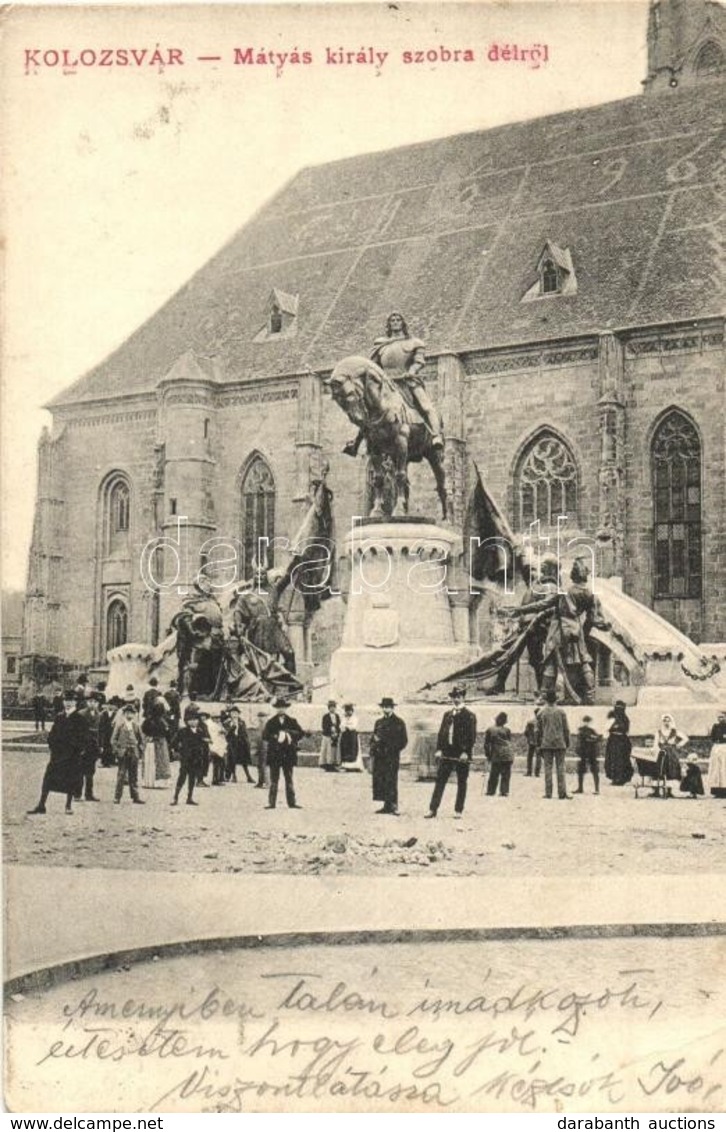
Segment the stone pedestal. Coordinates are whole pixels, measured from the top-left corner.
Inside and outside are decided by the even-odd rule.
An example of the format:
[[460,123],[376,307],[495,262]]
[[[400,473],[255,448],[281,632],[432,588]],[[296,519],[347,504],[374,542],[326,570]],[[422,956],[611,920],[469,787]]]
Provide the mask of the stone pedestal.
[[357,704],[374,704],[385,694],[400,700],[411,697],[425,684],[440,678],[467,663],[473,653],[468,641],[461,641],[460,625],[455,623],[451,604],[459,595],[448,593],[453,587],[452,564],[461,552],[461,539],[456,533],[426,521],[407,520],[366,523],[349,534],[344,545],[350,562],[350,580],[342,645],[331,658],[330,691]]

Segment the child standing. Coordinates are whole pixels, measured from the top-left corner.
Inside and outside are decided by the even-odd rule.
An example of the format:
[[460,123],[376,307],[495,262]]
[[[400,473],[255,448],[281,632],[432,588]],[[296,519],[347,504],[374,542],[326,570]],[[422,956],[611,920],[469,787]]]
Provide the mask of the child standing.
[[702,775],[698,762],[698,757],[694,752],[686,758],[686,768],[685,775],[680,784],[680,791],[687,793],[692,799],[704,795],[704,789]]
[[537,747],[536,730],[536,717],[539,709],[537,707],[532,717],[525,725],[525,739],[527,743],[527,762],[526,777],[539,777],[541,772],[541,756]]

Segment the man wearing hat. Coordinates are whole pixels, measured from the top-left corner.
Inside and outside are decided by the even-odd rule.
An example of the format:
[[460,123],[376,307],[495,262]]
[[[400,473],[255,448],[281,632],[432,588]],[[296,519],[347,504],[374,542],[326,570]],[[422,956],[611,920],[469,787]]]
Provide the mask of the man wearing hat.
[[274,809],[276,805],[280,773],[281,769],[285,782],[286,801],[289,808],[302,808],[297,804],[293,782],[293,773],[297,760],[297,749],[300,739],[304,736],[304,732],[297,721],[286,713],[290,703],[285,698],[278,698],[272,704],[275,713],[266,723],[263,732],[263,738],[267,748],[267,762],[270,772],[270,785],[267,809]]
[[240,710],[236,706],[232,706],[227,712],[225,720],[226,750],[225,777],[227,781],[237,782],[236,768],[239,764],[243,769],[247,782],[252,783],[253,779],[249,771],[251,756],[249,740],[245,723],[241,718]]
[[592,726],[592,717],[584,714],[576,739],[576,752],[579,759],[577,772],[578,776],[578,789],[574,792],[581,795],[584,791],[584,778],[588,770],[592,773],[594,785],[594,793],[599,795],[599,769],[598,760],[600,737],[599,733]]
[[453,707],[444,713],[438,735],[436,756],[438,763],[437,774],[427,819],[436,817],[450,774],[455,771],[457,778],[457,790],[455,804],[455,818],[461,818],[464,810],[469,772],[477,733],[477,724],[476,715],[464,706],[465,691],[463,687],[455,686],[449,693]]
[[143,750],[143,738],[136,717],[137,710],[135,703],[127,702],[120,714],[120,720],[114,729],[112,740],[114,754],[118,763],[118,771],[114,802],[119,805],[122,797],[124,785],[128,782],[132,802],[136,804],[144,804],[138,793],[138,770],[139,758]]
[[320,759],[320,765],[325,771],[332,772],[339,770],[340,762],[340,755],[339,746],[341,731],[341,717],[337,710],[337,702],[332,698],[327,705],[328,711],[323,715],[321,724],[322,736],[322,741]]
[[398,777],[401,753],[407,745],[408,737],[405,722],[394,713],[395,703],[392,697],[383,697],[379,704],[384,714],[375,722],[370,749],[373,760],[373,800],[383,802],[383,807],[376,812],[398,816]]
[[183,719],[185,726],[190,719],[196,719],[198,723],[198,731],[202,739],[206,744],[203,757],[198,760],[196,771],[196,784],[200,786],[209,786],[204,780],[209,770],[211,737],[206,722],[210,717],[210,713],[202,709],[197,700],[191,699],[184,709]]
[[197,785],[201,787],[207,787],[210,785],[205,781],[209,773],[211,764],[211,756],[212,738],[208,723],[211,717],[211,713],[203,708],[197,706],[199,725],[199,733],[204,744],[204,754],[198,765],[197,781]]
[[116,738],[117,731],[124,725],[125,719],[125,709],[128,707],[133,709],[134,715],[138,723],[138,715],[140,703],[135,694],[133,685],[127,685],[123,698],[119,697],[119,706],[114,716],[112,726],[111,742],[112,752],[115,752]]
[[198,710],[188,707],[185,713],[184,725],[179,729],[173,742],[173,748],[179,755],[180,768],[171,805],[177,805],[181,791],[186,782],[187,788],[186,805],[198,805],[193,799],[194,788],[198,779],[200,768],[209,756],[209,747],[201,731],[202,725]]
[[181,709],[181,702],[175,679],[171,680],[168,689],[164,694],[164,698],[169,708],[169,721],[170,739],[173,739],[180,725]]
[[545,702],[537,716],[536,731],[536,744],[541,753],[544,767],[545,785],[545,797],[551,799],[553,795],[553,767],[556,771],[558,796],[560,800],[569,800],[572,796],[567,794],[566,773],[566,753],[570,745],[570,732],[566,713],[557,704],[557,696],[554,688],[548,688],[545,692]]
[[77,724],[84,734],[81,761],[82,778],[79,784],[77,797],[80,801],[82,792],[86,801],[100,801],[94,793],[94,780],[97,761],[101,754],[100,739],[100,704],[101,694],[96,691],[90,691],[87,695],[83,705],[79,707],[78,714],[83,720],[83,724]]
[[63,705],[63,710],[57,713],[47,737],[50,755],[49,761],[44,774],[39,802],[34,809],[27,812],[32,815],[46,814],[46,804],[50,793],[55,792],[65,794],[65,813],[72,814],[72,799],[76,793],[81,775],[81,751],[74,739],[69,722],[72,714],[76,714],[76,699],[74,694],[69,694]]
[[99,744],[101,756],[101,766],[110,767],[114,765],[114,759],[112,747],[112,738],[115,718],[118,711],[123,705],[123,701],[118,697],[112,697],[103,704],[99,716]]

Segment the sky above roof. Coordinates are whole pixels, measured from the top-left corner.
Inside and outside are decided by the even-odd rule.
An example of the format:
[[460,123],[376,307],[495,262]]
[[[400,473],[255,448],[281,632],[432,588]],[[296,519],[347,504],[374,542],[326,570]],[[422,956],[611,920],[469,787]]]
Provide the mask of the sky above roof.
[[[358,154],[490,127],[637,94],[646,69],[646,0],[540,3],[379,4],[120,9],[14,9],[5,33],[3,79],[5,176],[4,227],[8,234],[3,371],[3,584],[23,585],[34,503],[35,445],[42,424],[50,420],[40,407],[109,354],[146,320],[301,168]],[[165,67],[78,67],[73,75],[42,64],[43,50],[155,49],[183,52],[184,64]],[[548,45],[547,65],[489,59],[493,45]],[[368,50],[387,54],[383,64],[327,62],[328,52]],[[289,54],[284,65],[234,63],[234,50]],[[40,50],[41,66],[25,75],[23,53],[27,47]],[[472,52],[472,62],[446,60],[444,49]],[[312,63],[291,63],[293,50],[310,52]]]
[[[725,137],[722,83],[708,83],[648,98],[640,96],[307,168],[267,204],[171,300],[105,361],[61,393],[51,407],[155,391],[158,380],[176,375],[180,358],[213,358],[217,380],[237,381],[332,367],[343,356],[368,349],[392,309],[404,311],[411,331],[425,341],[428,354],[481,349],[721,313],[725,293],[717,287],[721,251],[712,224],[718,212],[717,185]],[[567,275],[561,302],[526,302],[544,247]],[[294,334],[271,340],[263,331],[272,295],[296,309],[301,308]]]

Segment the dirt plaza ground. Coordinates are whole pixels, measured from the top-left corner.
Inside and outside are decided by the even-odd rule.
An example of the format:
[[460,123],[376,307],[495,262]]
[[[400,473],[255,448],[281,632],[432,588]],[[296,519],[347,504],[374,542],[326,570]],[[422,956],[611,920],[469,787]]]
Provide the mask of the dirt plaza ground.
[[[207,873],[266,873],[380,876],[568,876],[712,873],[723,871],[726,854],[726,801],[705,797],[694,801],[681,794],[666,802],[643,793],[636,800],[632,787],[613,788],[605,781],[597,797],[588,778],[585,793],[568,802],[543,799],[543,779],[526,778],[516,767],[509,798],[485,797],[483,773],[472,771],[464,820],[453,820],[454,782],[450,783],[437,819],[425,820],[432,784],[415,781],[406,769],[400,775],[400,818],[375,814],[369,774],[328,774],[317,768],[299,767],[295,774],[300,810],[288,810],[283,799],[275,811],[266,810],[267,793],[244,782],[197,790],[198,807],[171,806],[172,787],[141,791],[145,806],[133,806],[127,794],[120,805],[113,804],[115,769],[99,769],[95,781],[99,803],[76,802],[72,816],[64,813],[64,797],[51,794],[46,816],[29,816],[26,812],[36,804],[46,759],[44,751],[5,749],[3,763],[5,865]],[[577,780],[569,774],[568,787],[573,791]]]

